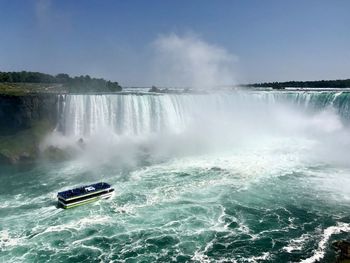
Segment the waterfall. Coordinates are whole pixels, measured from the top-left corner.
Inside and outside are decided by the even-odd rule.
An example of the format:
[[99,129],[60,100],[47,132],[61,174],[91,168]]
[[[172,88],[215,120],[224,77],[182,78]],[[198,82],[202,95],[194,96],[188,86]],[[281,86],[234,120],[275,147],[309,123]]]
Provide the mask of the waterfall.
[[215,118],[225,116],[234,121],[237,116],[245,115],[249,112],[260,116],[264,111],[267,115],[276,110],[275,106],[285,104],[306,112],[312,112],[319,111],[328,107],[332,107],[344,122],[350,119],[350,92],[310,92],[288,91],[258,91],[256,92],[242,92],[199,94],[114,94],[92,95],[60,95],[58,131],[66,136],[81,137],[88,137],[99,129],[104,128],[112,130],[115,134],[132,136],[163,132],[180,133],[190,125],[206,118]]

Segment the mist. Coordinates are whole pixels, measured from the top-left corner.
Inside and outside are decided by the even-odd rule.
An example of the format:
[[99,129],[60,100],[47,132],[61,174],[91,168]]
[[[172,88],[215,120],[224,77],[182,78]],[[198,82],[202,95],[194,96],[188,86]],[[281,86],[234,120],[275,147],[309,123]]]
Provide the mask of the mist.
[[181,36],[176,34],[160,35],[154,42],[153,45],[155,55],[153,68],[154,82],[160,85],[171,87],[189,87],[198,89],[213,88],[219,86],[232,86],[235,82],[235,75],[234,66],[238,59],[235,55],[231,54],[225,49],[219,46],[205,42],[196,35],[187,35]]
[[[349,145],[347,121],[339,114],[339,110],[331,106],[323,108],[299,107],[286,95],[271,92],[263,94],[247,92],[214,92],[204,95],[91,95],[87,96],[77,95],[67,95],[62,114],[62,118],[56,130],[43,144],[43,148],[53,145],[60,148],[75,148],[76,157],[89,167],[106,165],[125,166],[136,166],[165,162],[174,158],[207,155],[231,155],[238,152],[252,151],[262,157],[278,158],[281,153],[289,155],[292,153],[305,164],[318,163],[336,163],[337,165],[348,166]],[[78,146],[78,139],[84,139],[84,148]],[[304,99],[307,104],[307,93]],[[337,146],[341,142],[342,147]]]

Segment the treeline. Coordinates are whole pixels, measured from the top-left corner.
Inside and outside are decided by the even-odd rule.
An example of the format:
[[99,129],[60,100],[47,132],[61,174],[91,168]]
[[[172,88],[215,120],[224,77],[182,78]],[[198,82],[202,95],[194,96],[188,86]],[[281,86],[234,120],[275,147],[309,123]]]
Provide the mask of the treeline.
[[259,83],[243,85],[243,86],[250,87],[271,87],[275,89],[282,89],[288,87],[312,88],[350,88],[350,79],[346,79],[344,80],[331,80],[309,81],[295,81],[279,82],[275,82]]
[[113,82],[105,80],[101,78],[92,78],[88,75],[83,76],[71,77],[67,74],[63,74],[63,73],[55,75],[56,76],[38,72],[34,72],[23,71],[19,72],[0,72],[0,82],[13,83],[31,83],[60,84],[64,87],[70,92],[110,92],[121,91],[122,87],[117,82]]

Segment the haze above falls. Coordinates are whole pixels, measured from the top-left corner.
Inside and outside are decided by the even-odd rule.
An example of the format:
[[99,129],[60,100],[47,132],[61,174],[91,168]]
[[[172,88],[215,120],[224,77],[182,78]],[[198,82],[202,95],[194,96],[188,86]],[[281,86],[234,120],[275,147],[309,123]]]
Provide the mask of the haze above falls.
[[[67,95],[62,97],[59,112],[60,117],[56,130],[47,140],[44,144],[57,146],[62,148],[72,145],[76,145],[77,141],[82,138],[86,144],[83,153],[89,153],[91,159],[96,162],[113,158],[133,163],[137,162],[141,155],[154,160],[158,160],[189,155],[206,154],[212,152],[228,151],[242,147],[253,148],[267,141],[272,141],[282,137],[291,140],[305,140],[314,143],[314,151],[312,156],[325,157],[327,151],[332,151],[332,156],[326,157],[342,162],[349,140],[346,135],[349,119],[349,92],[284,92],[262,91],[260,92],[218,92],[206,94],[163,94],[139,95],[135,94],[127,95]],[[340,141],[345,148],[332,146]]]

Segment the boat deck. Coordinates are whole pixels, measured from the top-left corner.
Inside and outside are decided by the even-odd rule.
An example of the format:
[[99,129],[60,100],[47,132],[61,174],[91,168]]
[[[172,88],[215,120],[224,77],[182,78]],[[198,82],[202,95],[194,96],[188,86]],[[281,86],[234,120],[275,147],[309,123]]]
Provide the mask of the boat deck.
[[67,200],[84,196],[94,194],[107,189],[111,188],[111,185],[107,184],[109,183],[102,182],[98,182],[100,183],[97,183],[80,187],[64,191],[60,192],[57,194],[58,198],[60,198],[64,200]]

